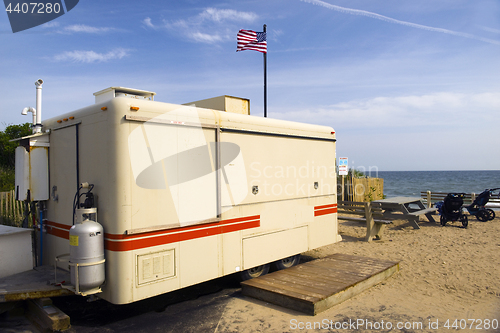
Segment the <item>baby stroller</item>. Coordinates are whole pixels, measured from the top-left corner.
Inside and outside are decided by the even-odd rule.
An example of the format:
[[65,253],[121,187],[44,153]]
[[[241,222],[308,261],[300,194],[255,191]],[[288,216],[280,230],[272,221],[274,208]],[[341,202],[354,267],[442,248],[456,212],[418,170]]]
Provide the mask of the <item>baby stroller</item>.
[[[500,189],[500,188],[496,188],[492,189],[487,189],[478,195],[474,201],[470,206],[465,206],[471,215],[475,215],[479,221],[484,222],[489,220],[493,220],[495,218],[495,214],[493,210],[484,207],[488,202],[493,192]],[[500,198],[500,191],[499,196]]]
[[440,215],[440,222],[442,226],[445,226],[448,221],[460,221],[465,229],[468,225],[468,219],[466,215],[462,211],[463,199],[466,193],[448,193],[444,200],[444,201],[436,203],[436,206]]

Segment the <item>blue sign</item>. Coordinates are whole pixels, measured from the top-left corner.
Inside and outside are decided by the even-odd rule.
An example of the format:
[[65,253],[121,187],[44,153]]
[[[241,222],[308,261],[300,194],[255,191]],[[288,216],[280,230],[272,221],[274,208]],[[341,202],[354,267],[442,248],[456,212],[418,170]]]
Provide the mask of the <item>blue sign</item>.
[[339,160],[338,168],[339,170],[339,175],[348,175],[348,158],[344,157],[340,157]]

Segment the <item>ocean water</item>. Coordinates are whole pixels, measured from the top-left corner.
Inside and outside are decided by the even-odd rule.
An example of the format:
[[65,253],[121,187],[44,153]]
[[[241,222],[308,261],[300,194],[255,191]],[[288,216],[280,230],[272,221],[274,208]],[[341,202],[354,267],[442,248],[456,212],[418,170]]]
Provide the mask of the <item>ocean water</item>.
[[494,171],[379,171],[377,176],[373,171],[370,176],[384,178],[384,195],[389,198],[399,196],[411,196],[420,197],[420,192],[425,191],[444,192],[448,193],[453,192],[475,193],[479,194],[486,189],[493,188],[500,188],[500,170]]

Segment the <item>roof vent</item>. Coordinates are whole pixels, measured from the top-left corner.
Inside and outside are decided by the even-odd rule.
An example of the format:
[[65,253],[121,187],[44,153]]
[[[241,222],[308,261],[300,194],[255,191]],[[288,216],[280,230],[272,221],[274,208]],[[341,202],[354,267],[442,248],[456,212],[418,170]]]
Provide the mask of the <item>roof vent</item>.
[[116,97],[124,97],[145,100],[149,100],[153,101],[156,94],[155,92],[122,87],[110,87],[103,90],[97,92],[93,94],[95,97],[95,102],[96,104],[104,102],[112,99]]

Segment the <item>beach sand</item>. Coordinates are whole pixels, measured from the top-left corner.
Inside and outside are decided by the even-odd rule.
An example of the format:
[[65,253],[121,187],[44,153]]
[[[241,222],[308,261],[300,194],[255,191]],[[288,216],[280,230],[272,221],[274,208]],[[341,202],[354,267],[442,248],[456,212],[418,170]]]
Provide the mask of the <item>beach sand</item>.
[[[154,298],[122,306],[113,305],[104,301],[88,303],[80,296],[62,297],[54,300],[55,304],[71,317],[72,327],[67,333],[118,332],[122,333],[181,332],[407,332],[500,332],[500,328],[492,329],[490,325],[500,322],[500,218],[486,222],[478,222],[473,216],[467,229],[463,229],[457,221],[442,228],[439,223],[421,222],[421,230],[415,230],[407,221],[397,220],[386,229],[383,240],[370,242],[363,241],[366,231],[364,224],[355,222],[342,222],[338,225],[344,241],[307,252],[303,256],[301,261],[307,261],[337,253],[341,253],[400,261],[400,271],[383,282],[315,316],[310,316],[242,295],[238,282],[231,276],[211,281]],[[7,320],[0,318],[0,331],[14,333],[38,332],[28,321],[15,318]]]
[[[400,271],[385,281],[346,301],[315,316],[309,316],[244,296],[235,298],[228,302],[217,328],[216,332],[309,332],[327,331],[338,332],[444,332],[454,331],[453,323],[462,332],[500,332],[500,328],[492,329],[493,319],[500,321],[500,220],[497,216],[493,221],[479,222],[472,216],[467,229],[460,228],[461,223],[455,222],[443,227],[438,223],[420,222],[421,230],[416,230],[405,221],[397,220],[385,230],[384,239],[370,243],[362,241],[367,228],[356,222],[340,222],[339,229],[344,241],[304,253],[303,261],[324,257],[336,253],[341,253],[400,261]],[[362,325],[353,327],[353,323]]]

